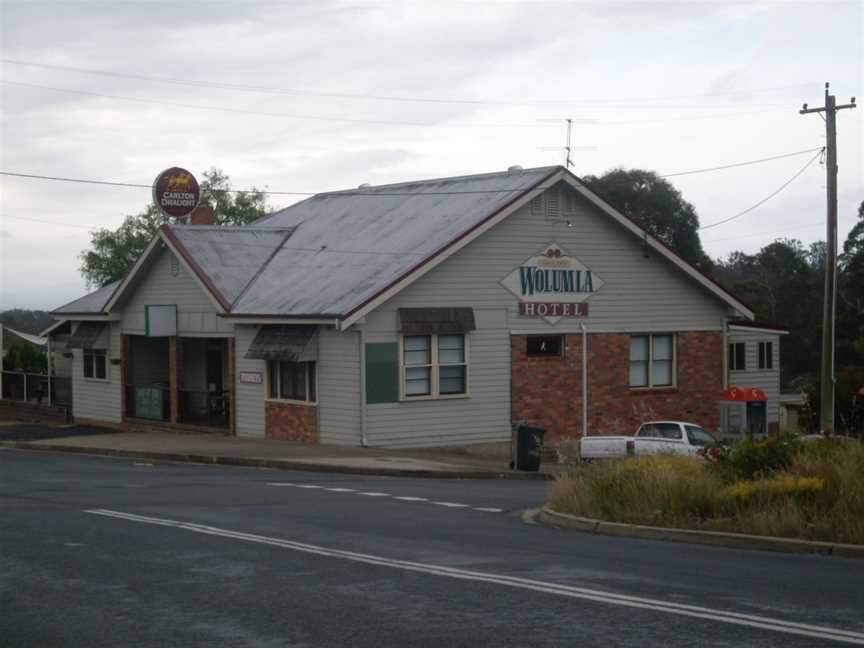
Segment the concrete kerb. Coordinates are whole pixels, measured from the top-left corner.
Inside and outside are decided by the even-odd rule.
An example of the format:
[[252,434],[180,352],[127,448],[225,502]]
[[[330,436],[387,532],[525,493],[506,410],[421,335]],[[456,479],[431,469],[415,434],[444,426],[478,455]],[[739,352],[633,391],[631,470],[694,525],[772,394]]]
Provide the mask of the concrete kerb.
[[0,446],[11,448],[27,450],[70,453],[97,456],[121,457],[185,463],[195,463],[325,473],[427,478],[527,480],[549,480],[553,477],[544,473],[470,470],[444,470],[356,466],[333,464],[323,464],[290,460],[175,453],[166,453],[108,448],[99,448],[16,441],[1,441]]
[[864,545],[855,545],[733,533],[670,528],[610,522],[560,513],[544,506],[537,515],[537,519],[546,524],[594,534],[701,544],[731,548],[833,556],[864,559]]

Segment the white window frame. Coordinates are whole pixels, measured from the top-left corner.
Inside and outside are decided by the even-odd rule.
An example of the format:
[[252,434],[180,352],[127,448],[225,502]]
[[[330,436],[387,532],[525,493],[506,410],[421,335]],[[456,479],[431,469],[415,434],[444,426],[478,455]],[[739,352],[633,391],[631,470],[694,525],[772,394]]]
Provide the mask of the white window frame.
[[[673,389],[677,389],[677,336],[673,333],[634,333],[629,336],[628,343],[628,386],[630,390],[638,391],[641,390],[652,390]],[[630,344],[633,338],[639,337],[643,337],[648,339],[647,377],[648,381],[646,385],[635,386],[629,384],[630,380]],[[655,385],[653,373],[654,349],[654,337],[667,337],[671,338],[672,355],[671,360],[671,382],[666,384]]]
[[760,370],[773,371],[773,340],[763,340],[758,343],[757,350],[757,368]]
[[[447,363],[442,366],[465,366],[465,392],[457,394],[440,394],[440,375],[439,352],[439,334],[428,333],[430,334],[399,334],[399,373],[400,401],[448,400],[453,399],[462,399],[470,397],[470,348],[469,335],[465,333],[442,334],[444,337],[455,335],[462,335],[464,342],[464,363]],[[431,365],[405,365],[404,358],[405,337],[430,337]],[[430,366],[430,394],[424,395],[406,395],[406,368]]]
[[[727,350],[727,356],[729,355],[729,351],[732,350],[731,356],[728,360],[729,366],[729,371],[743,372],[747,371],[747,346],[746,342],[740,341],[731,341]],[[743,354],[744,362],[744,367],[738,367],[736,361],[737,356],[737,345],[743,346],[744,350]],[[736,364],[736,366],[732,365]]]
[[[304,372],[305,380],[305,392],[308,399],[309,392],[309,364],[316,365],[314,370],[315,378],[314,382],[315,396],[315,400],[303,400],[275,397],[271,397],[271,374],[276,377],[276,388],[275,392],[277,395],[281,393],[280,377],[281,373],[279,365],[284,362],[289,362],[291,361],[267,360],[265,368],[265,400],[269,402],[287,403],[300,405],[317,406],[320,398],[319,383],[319,369],[316,361],[304,361],[291,364],[302,364],[306,367]],[[271,372],[271,363],[276,365],[275,371]]]
[[[82,349],[82,376],[84,380],[105,383],[110,382],[110,374],[108,354],[108,349],[101,349],[95,348],[93,349]],[[104,359],[105,369],[105,377],[103,378],[96,376],[96,370],[95,357],[101,357]],[[92,367],[93,367],[93,375],[89,376],[86,373],[86,366],[85,356],[89,354],[92,355],[94,359]]]

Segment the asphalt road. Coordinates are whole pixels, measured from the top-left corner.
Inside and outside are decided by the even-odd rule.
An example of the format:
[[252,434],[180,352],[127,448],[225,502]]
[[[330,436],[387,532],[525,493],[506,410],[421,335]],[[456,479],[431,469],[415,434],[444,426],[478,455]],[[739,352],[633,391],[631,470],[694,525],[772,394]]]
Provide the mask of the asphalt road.
[[324,646],[769,646],[800,647],[864,644],[864,561],[736,550],[587,535],[522,523],[518,510],[541,503],[546,484],[535,482],[385,478],[147,462],[0,449],[0,646],[250,646],[302,648]]

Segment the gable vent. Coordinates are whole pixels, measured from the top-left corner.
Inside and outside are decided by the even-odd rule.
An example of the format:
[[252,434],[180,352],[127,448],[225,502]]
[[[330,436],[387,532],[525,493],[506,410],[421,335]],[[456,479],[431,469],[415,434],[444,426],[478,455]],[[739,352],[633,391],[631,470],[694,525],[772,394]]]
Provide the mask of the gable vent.
[[560,199],[558,191],[553,189],[554,190],[547,190],[544,196],[545,220],[552,223],[559,222],[561,218],[560,203]]

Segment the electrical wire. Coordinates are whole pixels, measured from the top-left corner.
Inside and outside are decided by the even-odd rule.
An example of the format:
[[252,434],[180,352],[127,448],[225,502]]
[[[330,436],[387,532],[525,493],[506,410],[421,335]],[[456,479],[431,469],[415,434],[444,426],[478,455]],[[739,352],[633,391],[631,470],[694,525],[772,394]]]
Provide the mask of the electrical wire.
[[778,230],[758,232],[749,234],[713,239],[702,240],[703,244],[727,241],[732,240],[737,240],[745,238],[753,238],[761,236],[768,236],[778,234],[783,234],[790,231],[795,231],[820,227],[824,228],[824,224],[816,223],[809,224],[784,228],[783,230]]
[[[316,192],[261,190],[254,189],[244,190],[219,190],[226,193],[260,193],[266,195],[309,196],[323,195],[332,196],[391,196],[436,195],[482,194],[524,191],[525,187],[514,187],[501,189],[429,192],[410,192],[371,190],[367,191],[348,191]],[[0,171],[0,175],[13,177],[64,182],[101,185],[152,189],[152,185],[140,183],[131,183],[95,180],[4,171]],[[816,151],[822,151],[824,147],[820,147],[785,154],[714,167],[680,172],[659,176],[663,178],[709,172],[763,163]]]
[[824,147],[813,148],[760,159],[708,168],[699,169],[668,174],[658,176],[664,178],[676,177],[714,171],[729,169],[781,159],[797,156],[816,151],[822,151]]
[[429,128],[455,127],[526,128],[544,128],[557,127],[558,124],[539,122],[533,123],[457,122],[444,122],[440,123],[342,117],[280,112],[268,112],[179,102],[117,95],[13,81],[0,78],[0,83],[13,86],[130,102],[211,111],[248,115],[355,124],[420,127]]
[[248,92],[343,99],[442,104],[521,106],[546,106],[566,104],[575,105],[580,104],[598,108],[597,103],[624,102],[626,108],[703,108],[707,106],[671,106],[667,104],[652,106],[640,105],[636,102],[673,100],[720,96],[745,96],[756,93],[774,92],[778,90],[795,89],[799,90],[808,84],[797,84],[746,91],[731,91],[667,97],[654,97],[607,99],[595,98],[565,99],[530,101],[487,100],[368,94],[364,93],[324,92],[290,88],[285,88],[150,76],[146,75],[25,61],[2,58],[0,63],[59,71],[185,86],[234,90]]
[[806,169],[822,155],[824,148],[822,148],[797,172],[777,189],[773,192],[752,206],[732,216],[716,222],[698,228],[698,232],[708,229],[719,226],[741,217],[754,210],[781,192],[795,180],[806,171]]

